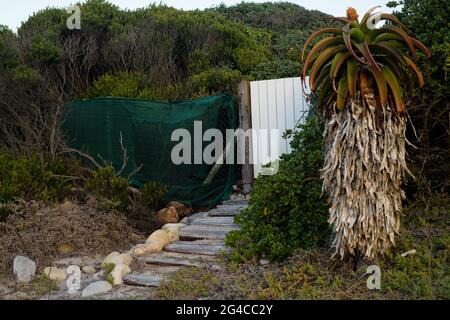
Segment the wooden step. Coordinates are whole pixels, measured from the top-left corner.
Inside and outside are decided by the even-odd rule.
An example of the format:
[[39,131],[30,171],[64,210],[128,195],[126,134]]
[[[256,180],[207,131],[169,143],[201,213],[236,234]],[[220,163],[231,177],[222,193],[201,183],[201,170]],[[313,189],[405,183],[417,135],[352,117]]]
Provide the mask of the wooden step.
[[234,217],[230,216],[218,216],[216,217],[208,216],[206,217],[201,217],[193,219],[190,223],[192,225],[207,225],[232,226],[238,226],[234,224]]
[[248,205],[248,199],[232,199],[228,200],[226,200],[221,204],[226,205]]
[[148,264],[170,266],[177,266],[200,267],[204,267],[214,263],[214,257],[208,255],[190,254],[186,253],[168,252],[161,252],[142,256],[136,259],[141,262],[143,262]]
[[125,284],[133,286],[150,287],[158,287],[166,274],[171,274],[180,270],[180,267],[174,266],[150,266],[150,267],[141,272],[133,272],[124,276],[123,280]]
[[234,230],[238,230],[240,228],[237,226],[224,226],[202,225],[190,225],[183,227],[180,231],[180,240],[199,240],[203,239],[216,240],[223,240],[230,231]]
[[211,240],[198,240],[196,241],[176,241],[168,245],[164,249],[164,251],[173,252],[193,254],[212,255],[218,255],[222,252],[228,252],[229,250],[225,245],[223,241]]
[[209,216],[234,216],[238,214],[240,209],[241,210],[247,207],[248,206],[240,205],[221,205],[216,208],[209,211]]

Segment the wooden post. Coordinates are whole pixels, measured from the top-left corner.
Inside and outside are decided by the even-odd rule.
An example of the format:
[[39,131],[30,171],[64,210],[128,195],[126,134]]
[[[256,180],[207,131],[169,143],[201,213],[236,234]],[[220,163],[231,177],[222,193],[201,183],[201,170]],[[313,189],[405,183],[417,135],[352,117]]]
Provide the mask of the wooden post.
[[[239,128],[245,131],[252,128],[251,119],[251,105],[250,86],[250,82],[247,80],[242,80],[239,84],[238,90],[239,92]],[[249,163],[252,156],[252,146],[251,135],[249,141],[245,141],[245,162],[242,166],[242,186],[244,195],[249,193],[254,179],[253,174],[253,164]]]

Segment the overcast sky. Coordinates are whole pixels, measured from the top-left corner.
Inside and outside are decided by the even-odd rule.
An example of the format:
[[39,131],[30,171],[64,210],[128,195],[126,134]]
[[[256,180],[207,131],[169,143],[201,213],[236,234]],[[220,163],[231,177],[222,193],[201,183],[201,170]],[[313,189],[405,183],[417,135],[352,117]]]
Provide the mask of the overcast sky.
[[[57,7],[68,7],[70,4],[85,1],[69,0],[3,0],[1,4],[0,15],[0,25],[6,25],[15,31],[32,13],[50,6]],[[290,2],[298,4],[308,9],[314,9],[337,16],[343,16],[347,7],[351,6],[356,8],[359,13],[366,11],[369,8],[376,5],[382,5],[383,12],[391,12],[391,10],[383,5],[389,0],[291,0]],[[186,10],[199,8],[202,9],[216,6],[222,3],[230,5],[242,2],[243,1],[225,0],[162,0],[161,2],[173,7]],[[122,8],[133,9],[145,7],[152,3],[161,1],[143,0],[108,0]],[[245,2],[267,2],[255,0]]]

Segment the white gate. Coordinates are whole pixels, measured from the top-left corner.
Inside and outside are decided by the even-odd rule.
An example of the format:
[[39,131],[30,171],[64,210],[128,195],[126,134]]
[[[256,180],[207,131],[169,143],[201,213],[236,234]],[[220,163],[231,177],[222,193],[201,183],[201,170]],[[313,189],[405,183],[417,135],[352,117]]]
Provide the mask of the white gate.
[[[308,110],[308,106],[301,85],[300,77],[286,78],[269,80],[255,81],[250,82],[251,110],[251,117],[252,129],[261,132],[259,129],[267,129],[268,139],[252,139],[252,149],[253,159],[265,159],[267,154],[262,155],[262,152],[272,151],[273,155],[274,142],[270,143],[270,129],[278,129],[278,157],[284,153],[291,152],[290,141],[282,138],[283,133],[288,129],[294,129],[297,123],[303,121],[306,117]],[[253,166],[254,170],[254,177],[257,177],[265,163],[256,160]],[[263,143],[268,145],[260,145]]]

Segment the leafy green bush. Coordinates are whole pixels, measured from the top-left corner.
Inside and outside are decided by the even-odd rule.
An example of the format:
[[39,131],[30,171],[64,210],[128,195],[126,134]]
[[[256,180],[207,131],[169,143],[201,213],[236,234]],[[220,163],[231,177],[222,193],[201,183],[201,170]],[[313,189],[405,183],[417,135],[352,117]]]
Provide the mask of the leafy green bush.
[[105,97],[109,96],[118,97],[123,97],[134,98],[138,97],[144,85],[144,81],[143,76],[137,73],[117,73],[113,74],[105,74],[101,76],[93,82],[93,85],[88,92],[88,96],[93,97],[98,97],[100,96]]
[[144,184],[144,186],[141,190],[139,195],[139,199],[142,204],[146,207],[155,211],[161,208],[164,202],[164,197],[168,190],[167,186],[161,184],[161,183],[155,181],[151,181]]
[[95,196],[104,198],[110,201],[112,208],[122,212],[126,210],[129,202],[128,197],[128,182],[125,178],[115,175],[115,172],[112,166],[108,166],[103,168],[98,169],[86,182],[85,187],[87,191],[92,192]]
[[64,196],[64,184],[62,179],[58,178],[53,174],[52,169],[49,163],[44,164],[37,155],[25,156],[15,156],[0,152],[0,203],[4,203],[12,200],[15,198],[23,198],[27,200],[54,201],[61,200]]
[[[388,292],[401,292],[411,299],[450,299],[450,266],[448,262],[450,249],[449,218],[450,214],[449,195],[436,193],[426,197],[426,203],[418,201],[404,208],[400,232],[400,236],[396,242],[396,246],[393,251],[388,254],[380,266],[383,272],[382,290]],[[400,254],[415,249],[417,253],[404,257]]]
[[234,91],[237,89],[237,85],[241,78],[241,73],[237,70],[233,70],[226,67],[222,68],[211,68],[207,70],[191,76],[187,81],[187,87],[190,88],[191,93],[191,97],[197,97],[206,95],[217,94],[227,90]]
[[277,59],[266,63],[262,63],[258,65],[251,71],[250,75],[253,79],[258,80],[262,80],[280,78],[292,77],[296,77],[301,69],[301,63],[297,61],[293,61],[288,59]]
[[329,228],[327,222],[327,205],[321,198],[321,182],[319,178],[319,170],[322,166],[321,131],[316,117],[310,117],[304,125],[300,125],[296,133],[287,133],[293,137],[291,144],[294,152],[281,156],[279,171],[276,175],[258,177],[252,190],[248,208],[235,218],[235,222],[240,225],[241,230],[231,232],[226,239],[226,243],[233,248],[232,259],[236,261],[244,261],[255,256],[262,256],[272,260],[279,260],[285,258],[297,248],[306,248],[323,244],[329,233]]

